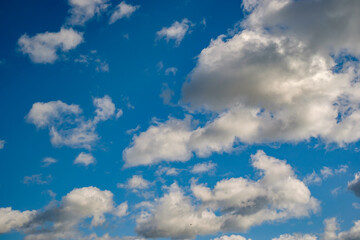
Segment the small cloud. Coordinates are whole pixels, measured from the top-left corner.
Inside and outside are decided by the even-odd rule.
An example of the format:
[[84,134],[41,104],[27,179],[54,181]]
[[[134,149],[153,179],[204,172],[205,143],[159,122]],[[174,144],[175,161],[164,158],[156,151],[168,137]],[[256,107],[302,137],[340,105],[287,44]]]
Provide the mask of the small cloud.
[[125,216],[129,214],[128,211],[128,203],[126,202],[124,202],[120,204],[115,210],[114,216],[115,214],[117,217],[121,217]]
[[96,50],[92,50],[89,54],[80,54],[78,58],[74,59],[74,62],[77,63],[85,65],[87,67],[92,67],[98,72],[109,72],[109,64],[98,55]]
[[94,164],[95,163],[95,159],[92,155],[87,153],[81,152],[77,157],[74,162],[74,164],[77,164],[87,166],[91,164]]
[[52,180],[52,176],[50,173],[47,177],[43,177],[43,175],[41,174],[36,174],[29,176],[25,176],[23,181],[25,185],[26,184],[35,184],[42,185],[47,184]]
[[191,168],[191,173],[195,174],[199,174],[215,170],[215,169],[217,165],[211,162],[207,162],[209,163],[201,163],[194,165],[192,169]]
[[162,70],[164,66],[164,65],[162,61],[160,61],[157,63],[157,67],[158,71]]
[[140,129],[140,125],[137,125],[136,128],[130,129],[126,131],[126,134],[130,135],[134,133],[135,132],[136,132]]
[[319,176],[314,170],[312,173],[305,176],[303,180],[306,185],[315,184],[319,184],[323,181],[322,180]]
[[116,118],[117,119],[121,117],[122,115],[123,117],[123,110],[121,109],[117,109]]
[[167,176],[175,176],[179,174],[179,169],[167,167],[161,167],[156,171],[156,175],[160,176],[164,174]]
[[47,167],[57,162],[57,160],[51,157],[47,157],[45,158],[44,158],[42,162],[43,162],[43,166],[42,164],[43,167]]
[[340,195],[339,194],[342,189],[342,187],[338,187],[334,189],[331,191],[331,194],[334,196]]
[[321,176],[322,174],[323,179],[327,179],[329,177],[334,175],[333,170],[330,168],[325,166],[320,170]]
[[348,183],[348,189],[352,191],[353,191],[356,196],[360,197],[360,172],[359,172],[355,174],[354,180],[352,180],[352,181]]
[[96,15],[100,15],[100,13],[104,11],[108,8],[109,4],[107,4],[108,0],[97,0],[85,1],[73,0],[69,0],[69,6],[70,4],[71,8],[69,11],[71,15],[68,19],[68,23],[72,25],[83,25],[88,21],[94,17]]
[[164,27],[159,31],[157,32],[157,36],[159,39],[164,38],[168,42],[171,40],[175,40],[175,46],[179,46],[185,36],[189,31],[190,27],[194,25],[186,18],[185,18],[180,22],[176,21],[169,27]]
[[165,75],[169,76],[171,73],[174,77],[175,76],[178,70],[176,67],[170,67],[165,70]]
[[0,140],[0,150],[3,149],[6,142],[5,140]]
[[174,91],[171,89],[170,88],[166,82],[164,85],[163,83],[162,91],[160,95],[160,96],[163,100],[163,103],[167,105],[172,105],[171,100],[174,95]]
[[136,192],[139,190],[148,189],[151,184],[150,182],[146,180],[140,175],[135,175],[130,178],[130,180],[129,178],[125,184],[118,183],[117,186],[119,188],[124,188],[134,190],[132,191]]
[[360,209],[360,203],[355,202],[351,204],[353,205],[352,206],[356,209]]
[[116,8],[112,15],[111,16],[109,22],[109,24],[113,24],[114,23],[118,20],[127,17],[125,18],[129,18],[134,12],[140,8],[140,6],[139,5],[133,6],[135,5],[128,4],[124,1],[122,1]]

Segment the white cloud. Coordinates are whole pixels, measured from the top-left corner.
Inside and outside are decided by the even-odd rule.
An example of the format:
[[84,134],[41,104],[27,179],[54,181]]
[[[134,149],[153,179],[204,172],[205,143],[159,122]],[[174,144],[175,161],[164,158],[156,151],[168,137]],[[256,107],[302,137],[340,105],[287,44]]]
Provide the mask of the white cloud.
[[[244,231],[263,222],[270,222],[308,216],[312,212],[316,212],[319,207],[319,203],[311,194],[305,184],[296,178],[292,169],[286,162],[267,156],[262,151],[258,151],[252,158],[252,164],[254,168],[258,169],[262,178],[256,181],[243,178],[235,178],[220,180],[212,190],[204,185],[193,182],[191,188],[193,194],[200,204],[195,207],[189,197],[186,197],[176,183],[169,188],[169,193],[154,202],[154,207],[148,212],[144,212],[138,217],[136,231],[141,235],[148,238],[192,238],[198,235],[212,234],[217,232]],[[219,211],[219,215],[215,215],[214,211]]]
[[80,54],[79,57],[75,58],[74,61],[76,63],[80,63],[86,66],[87,67],[91,66],[98,72],[109,72],[109,64],[98,55],[96,50],[92,50],[89,54]]
[[36,213],[36,211],[27,211],[21,212],[16,210],[12,210],[11,206],[6,208],[0,208],[0,234],[9,232],[13,229],[19,228],[23,226],[29,222]]
[[5,140],[1,140],[0,138],[0,150],[3,149],[6,142]]
[[124,17],[129,18],[134,12],[140,8],[140,6],[139,5],[133,6],[135,5],[128,4],[124,1],[123,1],[118,5],[117,5],[116,9],[112,14],[109,21],[109,24],[113,24],[114,23],[118,20],[124,18]]
[[318,238],[316,236],[308,234],[303,235],[301,234],[294,234],[292,235],[288,234],[285,234],[281,235],[277,238],[272,238],[272,240],[317,240]]
[[217,165],[211,162],[206,162],[208,163],[201,163],[194,165],[192,169],[191,168],[191,173],[198,174],[199,174],[215,170],[215,169]]
[[323,166],[320,170],[320,174],[318,174],[314,171],[310,174],[306,175],[303,180],[306,184],[310,185],[311,184],[321,184],[323,180],[325,180],[328,178],[333,176],[342,174],[347,172],[348,166],[346,165],[340,165],[337,169],[333,169],[329,167],[325,166]]
[[359,172],[355,174],[354,180],[352,180],[352,181],[348,183],[348,189],[352,191],[353,191],[356,196],[360,197],[360,172]]
[[57,160],[51,157],[47,157],[42,160],[43,164],[43,167],[47,167],[55,163],[57,163]]
[[170,75],[170,73],[174,76],[175,76],[178,70],[176,67],[170,67],[165,70],[165,75]]
[[156,170],[156,174],[160,176],[164,174],[168,176],[174,176],[178,175],[180,170],[176,168],[164,167],[159,167],[157,171]]
[[143,189],[148,189],[151,184],[150,182],[146,180],[140,175],[135,175],[130,178],[130,180],[129,178],[125,184],[122,184],[120,183],[116,185],[120,188],[125,188],[135,190],[135,191]]
[[120,204],[116,209],[114,214],[119,217],[121,217],[125,216],[129,214],[128,211],[128,203],[126,202],[124,202]]
[[83,25],[97,14],[99,14],[103,11],[106,10],[109,5],[107,4],[108,0],[69,0],[69,4],[71,7],[70,11],[69,9],[70,17],[68,18],[68,22],[72,25]]
[[325,228],[323,236],[323,240],[337,240],[337,236],[336,232],[338,229],[338,224],[336,218],[327,218],[329,219],[325,219],[324,222]]
[[162,90],[160,96],[163,100],[163,103],[167,105],[172,105],[171,100],[174,95],[174,91],[171,89],[167,83],[164,83],[162,87]]
[[307,185],[314,184],[318,184],[322,183],[322,179],[314,170],[312,173],[305,176],[303,180],[303,182]]
[[52,180],[52,176],[51,174],[45,177],[44,178],[42,174],[36,174],[29,176],[25,176],[23,181],[25,185],[26,184],[36,184],[40,185],[47,184]]
[[115,106],[109,96],[106,95],[102,98],[94,98],[93,102],[95,107],[96,107],[94,119],[86,120],[82,114],[82,110],[78,105],[72,104],[70,105],[58,100],[45,103],[41,102],[34,103],[26,118],[28,122],[33,124],[38,128],[48,128],[51,142],[54,146],[69,146],[75,148],[83,148],[90,149],[99,138],[96,132],[97,123],[107,120],[113,116],[115,112]]
[[[246,238],[239,235],[232,235],[226,236],[228,235],[223,235],[223,236],[216,238],[212,239],[215,240],[247,240]],[[250,238],[249,240],[251,240]]]
[[91,154],[87,153],[81,152],[76,158],[74,162],[74,164],[77,164],[87,166],[91,164],[95,164],[95,159]]
[[176,21],[169,27],[164,27],[159,31],[157,33],[158,38],[165,38],[168,43],[169,41],[170,40],[175,40],[175,46],[179,46],[181,42],[185,36],[189,31],[189,29],[192,25],[192,24],[188,19],[184,18],[181,22]]
[[324,166],[320,171],[321,174],[324,179],[328,179],[327,178],[334,175],[333,170],[331,168]]
[[76,188],[63,197],[61,201],[47,206],[43,211],[27,211],[23,212],[15,211],[10,208],[0,208],[0,229],[2,234],[14,230],[24,232],[26,240],[71,239],[82,239],[81,234],[76,227],[86,219],[91,219],[91,226],[97,226],[102,225],[105,221],[105,214],[112,214],[116,216],[122,216],[119,211],[125,208],[125,205],[119,205],[122,207],[115,207],[112,193],[106,190],[102,191],[95,187]]
[[54,63],[58,58],[58,51],[66,52],[77,47],[81,43],[83,42],[83,33],[78,32],[70,28],[61,28],[59,32],[50,32],[40,33],[30,38],[26,33],[19,38],[18,43],[20,50],[23,54],[28,54],[31,60],[36,63]]

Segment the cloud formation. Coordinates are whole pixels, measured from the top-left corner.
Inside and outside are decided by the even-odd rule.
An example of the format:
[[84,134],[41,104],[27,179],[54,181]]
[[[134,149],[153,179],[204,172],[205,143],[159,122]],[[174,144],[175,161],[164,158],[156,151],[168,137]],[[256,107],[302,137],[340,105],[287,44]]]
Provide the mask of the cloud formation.
[[192,23],[186,18],[185,18],[180,22],[176,21],[169,27],[164,27],[156,33],[159,39],[164,38],[168,42],[171,40],[175,40],[175,46],[179,46],[185,36],[189,31],[189,30],[192,25]]
[[348,189],[352,191],[353,191],[356,196],[360,197],[360,172],[359,172],[355,174],[354,180],[352,180],[352,181],[348,183]]
[[129,18],[134,12],[140,8],[140,6],[138,5],[134,5],[128,4],[124,1],[121,2],[121,3],[117,5],[115,10],[112,14],[109,21],[109,24],[113,24],[114,23],[118,20],[127,17],[125,18]]
[[[193,196],[201,203],[195,206],[189,197],[185,196],[184,193],[176,183],[171,185],[167,194],[155,201],[153,209],[148,212],[143,212],[137,219],[136,231],[141,235],[147,238],[192,238],[198,235],[214,234],[218,232],[245,231],[264,222],[268,222],[304,217],[319,209],[319,201],[312,197],[310,192],[304,183],[297,179],[290,165],[283,161],[267,156],[263,151],[259,151],[251,157],[253,167],[258,170],[262,177],[256,181],[243,178],[235,178],[220,180],[212,190],[204,184],[192,183],[191,188]],[[219,211],[219,215],[214,213]]]
[[74,161],[74,164],[77,164],[87,166],[91,164],[95,164],[95,159],[91,154],[87,153],[81,152],[76,158]]
[[18,40],[19,50],[24,54],[29,55],[30,59],[35,63],[53,63],[59,58],[58,53],[61,52],[67,52],[77,47],[81,43],[83,42],[83,33],[78,32],[70,28],[66,28],[62,27],[59,32],[48,32],[36,34],[34,37],[30,37],[26,34],[22,35]]
[[70,10],[69,9],[70,16],[68,19],[69,24],[74,25],[83,25],[97,14],[99,14],[103,11],[107,9],[108,5],[108,0],[69,0]]

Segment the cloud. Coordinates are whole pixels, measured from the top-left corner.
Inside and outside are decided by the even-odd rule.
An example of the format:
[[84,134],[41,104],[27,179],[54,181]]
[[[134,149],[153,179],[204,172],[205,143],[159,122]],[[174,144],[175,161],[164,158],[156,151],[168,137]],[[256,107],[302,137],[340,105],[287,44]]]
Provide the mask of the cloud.
[[170,67],[165,70],[165,75],[168,75],[166,76],[170,75],[170,73],[174,76],[175,76],[178,70],[176,67]]
[[307,185],[314,184],[321,184],[323,180],[325,180],[328,178],[333,176],[342,174],[347,172],[348,166],[346,165],[339,165],[337,169],[333,169],[329,167],[325,166],[322,167],[322,169],[320,169],[320,174],[318,174],[314,171],[310,174],[306,175],[303,180]]
[[112,24],[116,22],[116,21],[125,17],[128,18],[137,10],[141,7],[139,5],[133,6],[135,5],[128,4],[124,1],[121,2],[121,3],[117,5],[116,9],[112,14],[109,21],[109,24]]
[[26,184],[36,184],[40,185],[47,184],[52,180],[52,175],[50,174],[46,177],[44,178],[42,174],[36,174],[29,176],[25,176],[23,181],[25,185]]
[[1,140],[0,138],[0,150],[3,149],[6,142],[5,140]]
[[[216,238],[212,239],[215,240],[247,240],[247,239],[239,235],[232,235],[226,236],[228,235],[223,235],[223,236]],[[249,240],[251,240],[250,238]]]
[[186,18],[185,18],[180,22],[176,21],[169,27],[163,27],[159,32],[158,30],[157,35],[158,39],[165,38],[168,43],[171,40],[175,40],[175,46],[179,46],[181,42],[185,36],[189,31],[189,29],[192,25],[192,23]]
[[66,28],[62,27],[59,32],[50,32],[40,33],[30,38],[26,33],[19,38],[18,43],[20,51],[24,54],[27,54],[34,63],[54,63],[58,58],[58,52],[67,52],[77,47],[81,43],[83,42],[83,33],[78,32],[70,28]]
[[94,98],[93,103],[96,108],[95,111],[95,115],[94,119],[86,120],[82,114],[82,110],[79,105],[71,104],[67,104],[61,101],[41,102],[34,103],[27,116],[26,115],[26,120],[41,129],[46,128],[48,129],[52,145],[57,146],[67,146],[75,148],[83,148],[90,149],[99,138],[96,132],[97,123],[110,119],[115,113],[115,106],[109,96],[106,95],[102,98]]
[[42,162],[43,162],[43,167],[47,167],[55,163],[57,163],[57,160],[51,157],[48,157],[44,158]]
[[22,232],[26,235],[25,240],[66,239],[82,239],[81,234],[76,227],[86,219],[91,219],[91,226],[97,226],[102,225],[105,221],[105,214],[113,214],[119,216],[118,208],[114,207],[113,195],[111,192],[106,190],[102,191],[95,187],[85,187],[83,188],[77,188],[73,190],[65,196],[58,203],[54,202],[46,207],[44,211],[29,211],[21,212],[15,211],[10,208],[0,208],[0,212],[5,214],[0,214],[0,221],[6,224],[0,224],[2,228],[0,232],[5,233],[14,230]]
[[167,83],[164,83],[162,87],[162,90],[160,96],[163,100],[163,103],[167,105],[174,105],[171,102],[172,97],[174,96],[174,92],[169,86]]
[[109,64],[98,55],[96,50],[92,50],[89,54],[80,54],[79,57],[75,58],[74,61],[75,63],[79,63],[84,65],[87,67],[91,66],[98,72],[109,72]]
[[178,175],[180,170],[175,168],[165,167],[159,167],[157,171],[156,170],[156,175],[160,176],[164,174],[167,176],[176,176]]
[[145,189],[150,188],[148,187],[152,184],[150,182],[146,180],[140,175],[135,175],[128,179],[126,183],[127,184],[123,184],[119,183],[116,185],[120,188],[124,188],[131,189],[134,191],[142,190]]
[[91,164],[95,164],[95,159],[91,154],[87,153],[81,152],[76,158],[74,162],[74,164],[77,164],[87,166]]
[[[198,235],[214,234],[218,232],[245,231],[252,227],[265,222],[270,222],[292,218],[298,218],[307,216],[311,213],[317,211],[320,203],[313,197],[304,183],[297,179],[290,165],[285,162],[266,155],[263,151],[258,151],[252,158],[252,166],[258,170],[262,178],[256,181],[243,178],[224,179],[216,183],[214,188],[210,189],[206,185],[193,182],[191,186],[192,193],[200,204],[194,206],[189,196],[185,196],[183,192],[175,182],[169,189],[169,192],[159,199],[155,200],[153,208],[148,212],[143,212],[137,219],[136,231],[141,235],[147,238],[192,238]],[[214,214],[219,211],[219,215]]]
[[337,234],[336,232],[339,230],[338,223],[336,218],[329,218],[324,221],[325,227],[324,235],[323,236],[323,240],[353,240],[360,239],[360,220],[354,222],[354,226],[348,231],[344,231]]
[[70,11],[69,9],[70,16],[68,19],[69,24],[74,25],[83,25],[97,14],[99,14],[103,11],[106,10],[109,5],[107,4],[108,0],[69,0],[69,4],[71,7]]
[[199,174],[215,170],[215,169],[217,165],[211,162],[206,162],[208,163],[200,163],[193,166],[190,172],[195,174]]
[[317,240],[318,238],[316,236],[308,234],[303,235],[301,234],[294,234],[292,235],[288,234],[285,234],[281,235],[277,238],[272,238],[272,240]]
[[360,197],[360,172],[356,173],[355,176],[354,180],[352,180],[352,181],[348,183],[348,189],[352,191],[353,191],[356,196]]
[[323,240],[337,240],[337,236],[336,232],[338,229],[338,224],[336,218],[327,218],[329,219],[325,219],[324,222],[325,228],[323,236]]

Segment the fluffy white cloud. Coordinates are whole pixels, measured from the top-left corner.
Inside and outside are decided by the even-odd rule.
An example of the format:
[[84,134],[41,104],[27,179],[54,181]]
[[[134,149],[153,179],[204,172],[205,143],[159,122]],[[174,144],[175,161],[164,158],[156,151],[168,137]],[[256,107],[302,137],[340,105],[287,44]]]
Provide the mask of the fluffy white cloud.
[[337,240],[337,236],[336,231],[338,230],[338,226],[336,218],[327,218],[329,219],[325,219],[324,222],[325,228],[323,236],[323,240]]
[[[212,234],[221,231],[245,231],[253,226],[266,222],[307,216],[312,212],[316,212],[319,207],[319,203],[311,194],[305,184],[296,178],[292,169],[286,162],[267,156],[262,151],[258,151],[252,158],[252,164],[260,173],[262,178],[256,181],[243,178],[235,178],[220,180],[212,190],[205,185],[193,182],[191,188],[193,194],[200,203],[198,206],[193,205],[190,198],[185,196],[177,184],[170,185],[169,192],[155,202],[150,212],[143,212],[137,220],[137,232],[143,236],[149,238],[169,237],[174,238],[191,238],[197,235]],[[214,215],[216,211],[220,211],[220,215]]]
[[86,120],[82,114],[82,110],[78,105],[72,104],[67,104],[60,101],[53,101],[45,103],[41,102],[34,103],[26,118],[28,122],[33,124],[39,128],[48,128],[51,142],[54,146],[69,146],[75,148],[85,148],[90,149],[99,138],[96,132],[96,127],[99,122],[107,120],[113,116],[115,112],[115,106],[109,96],[106,95],[102,98],[94,98],[93,102],[96,109],[95,111],[96,115],[94,119]]
[[129,18],[136,10],[140,8],[140,6],[139,5],[133,6],[135,5],[128,4],[124,1],[122,1],[116,8],[114,12],[112,14],[109,21],[109,24],[113,24],[114,23],[118,20],[124,18],[124,17]]
[[0,150],[3,149],[6,142],[5,140],[1,140],[0,138]]
[[325,219],[324,223],[325,225],[325,229],[322,240],[355,240],[360,239],[360,220],[354,222],[354,226],[348,231],[344,231],[337,234],[338,229],[339,231],[338,223],[336,218],[328,218],[330,219]]
[[81,152],[76,158],[74,161],[74,164],[77,164],[87,166],[91,164],[95,164],[95,159],[91,154],[87,153]]
[[165,38],[168,43],[169,41],[170,40],[175,40],[175,45],[178,47],[185,36],[189,31],[189,29],[192,25],[192,24],[189,20],[185,18],[180,22],[176,21],[169,27],[164,27],[159,31],[157,33],[158,38]]
[[31,60],[36,63],[51,63],[55,62],[58,58],[58,51],[66,52],[77,47],[81,43],[83,42],[83,33],[78,32],[70,28],[61,28],[59,32],[48,32],[36,34],[35,36],[29,37],[26,33],[19,38],[18,43],[20,50],[23,54],[28,54]]
[[29,211],[21,212],[15,211],[10,208],[0,208],[0,225],[1,233],[5,233],[15,229],[26,234],[25,240],[32,240],[65,239],[82,239],[81,234],[76,227],[85,219],[91,218],[91,226],[97,226],[102,225],[105,221],[105,214],[113,214],[117,216],[124,216],[127,209],[127,204],[122,204],[117,207],[114,206],[113,195],[111,192],[106,190],[102,191],[95,187],[86,187],[73,190],[65,196],[56,204],[51,204],[46,207],[44,211]]
[[212,171],[216,168],[216,164],[215,164],[211,162],[206,162],[208,163],[201,163],[194,165],[192,169],[191,168],[191,173],[197,174]]
[[355,222],[353,227],[348,231],[347,232],[343,232],[339,233],[339,239],[342,240],[355,240],[360,239],[360,220],[359,220]]
[[9,232],[14,229],[19,228],[23,226],[29,222],[36,213],[36,211],[27,211],[21,212],[16,210],[12,210],[11,206],[6,208],[0,208],[0,234],[3,233]]
[[134,175],[130,179],[129,178],[125,184],[122,184],[120,183],[116,185],[120,188],[125,188],[135,190],[148,189],[151,184],[150,182],[146,180],[140,175]]
[[280,235],[278,238],[274,238],[271,240],[317,240],[317,237],[313,235],[307,234],[304,235],[300,234],[292,234],[294,235],[286,234],[282,234],[284,235]]
[[99,14],[103,11],[107,9],[108,5],[108,3],[107,5],[108,0],[69,0],[69,6],[70,4],[71,8],[69,11],[71,15],[68,20],[69,23],[73,25],[83,25],[97,14]]
[[307,185],[312,184],[318,184],[322,183],[322,181],[327,179],[327,178],[347,172],[348,166],[346,165],[340,165],[337,169],[333,169],[329,167],[325,166],[320,169],[320,174],[318,174],[314,171],[310,174],[306,175],[303,180]]
[[360,172],[356,173],[355,176],[354,180],[352,180],[352,181],[348,183],[348,189],[352,191],[353,191],[356,196],[360,197]]

